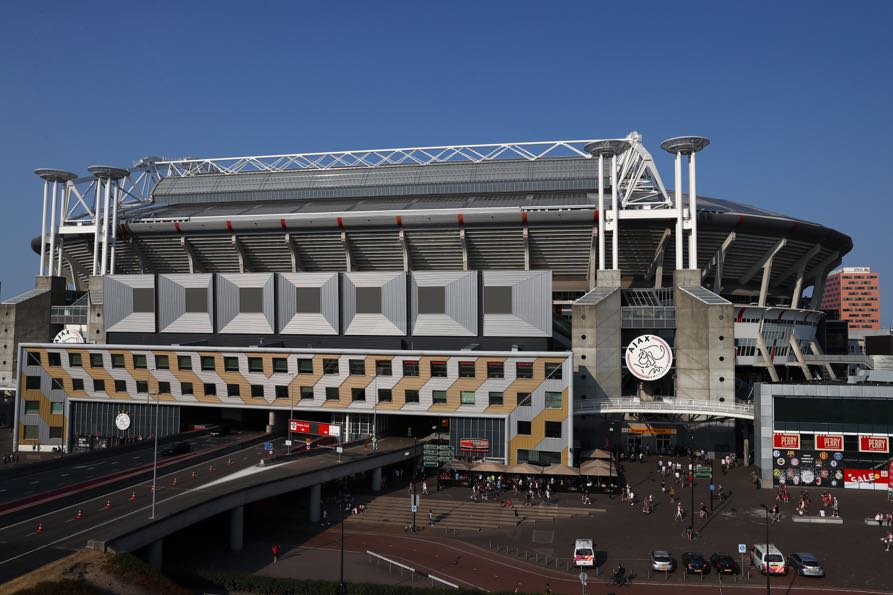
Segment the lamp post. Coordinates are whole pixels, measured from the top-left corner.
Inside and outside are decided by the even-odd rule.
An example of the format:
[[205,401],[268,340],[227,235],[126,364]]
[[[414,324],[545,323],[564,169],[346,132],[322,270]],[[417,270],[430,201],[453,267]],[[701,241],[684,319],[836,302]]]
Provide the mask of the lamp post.
[[[156,497],[157,462],[158,446],[158,435],[159,413],[160,396],[158,392],[154,393],[155,399],[155,419],[154,442],[153,468],[152,491],[152,499],[150,519],[155,519]],[[150,398],[153,393],[149,393]]]
[[690,508],[689,513],[690,517],[689,534],[693,540],[695,527],[694,504],[694,460],[693,449],[690,448],[689,462],[690,460],[689,469],[690,493]]
[[292,446],[292,433],[291,420],[293,419],[294,415],[293,383],[295,375],[294,373],[289,373],[289,382],[288,386],[290,406],[290,416],[287,424],[288,426],[287,454],[290,455]]
[[610,501],[613,497],[613,479],[614,457],[615,455],[613,445],[613,434],[615,427],[614,421],[609,424],[609,432],[610,436],[608,445],[610,450],[609,467],[608,490]]
[[766,591],[767,595],[771,593],[770,578],[769,574],[768,559],[769,529],[769,509],[764,503],[759,505],[765,510],[765,540],[764,555],[767,558],[764,560],[766,579]]
[[[348,513],[346,513],[342,510],[342,516],[340,532],[340,577],[338,589],[338,595],[346,595],[347,591],[344,579],[344,542],[345,538],[344,527]],[[346,488],[347,479],[345,476],[342,480],[343,484],[343,488]],[[342,489],[342,493],[346,493],[346,489]]]

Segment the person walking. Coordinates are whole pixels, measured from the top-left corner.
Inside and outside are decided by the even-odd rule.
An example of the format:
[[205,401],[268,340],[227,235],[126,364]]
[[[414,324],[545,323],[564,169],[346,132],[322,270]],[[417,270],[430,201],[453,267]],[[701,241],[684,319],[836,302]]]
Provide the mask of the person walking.
[[890,551],[891,547],[893,544],[893,534],[889,530],[887,533],[881,540],[885,545],[885,551]]
[[428,516],[428,526],[433,526],[434,524],[434,519],[433,510],[429,509]]
[[278,544],[274,543],[271,548],[272,553],[273,557],[273,563],[279,562],[278,561],[279,553],[279,548]]
[[680,501],[680,503],[677,503],[676,514],[675,512],[674,520],[680,520],[680,522],[683,518],[684,510],[682,506]]

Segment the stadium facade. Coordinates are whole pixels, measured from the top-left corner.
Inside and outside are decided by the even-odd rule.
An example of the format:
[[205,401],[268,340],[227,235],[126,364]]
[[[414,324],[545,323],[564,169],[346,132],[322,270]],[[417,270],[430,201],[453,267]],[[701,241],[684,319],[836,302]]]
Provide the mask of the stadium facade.
[[[661,145],[675,158],[674,192],[668,191],[639,133],[619,139],[473,145],[209,159],[144,159],[128,170],[96,165],[85,178],[53,168],[36,171],[44,179],[42,233],[33,244],[41,259],[35,290],[2,304],[0,387],[17,393],[15,447],[50,449],[151,433],[159,409],[161,435],[198,423],[224,419],[282,429],[288,416],[340,424],[346,437],[448,430],[455,455],[517,462],[572,463],[581,449],[605,446],[656,451],[688,446],[748,455],[753,441],[754,387],[773,383],[830,380],[865,357],[823,352],[821,301],[825,279],[852,247],[850,237],[821,225],[725,200],[696,196],[696,156],[709,142],[701,137],[672,138]],[[120,411],[133,419],[126,431],[114,427]]]

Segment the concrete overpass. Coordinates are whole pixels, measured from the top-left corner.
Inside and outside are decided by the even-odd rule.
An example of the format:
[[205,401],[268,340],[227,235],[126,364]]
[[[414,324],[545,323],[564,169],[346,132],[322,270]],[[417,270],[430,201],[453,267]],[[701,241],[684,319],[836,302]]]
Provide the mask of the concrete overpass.
[[745,419],[753,421],[753,403],[731,403],[712,401],[678,399],[668,398],[648,400],[629,397],[631,398],[599,399],[577,399],[574,403],[574,413],[578,415],[593,414],[639,413],[693,415]]

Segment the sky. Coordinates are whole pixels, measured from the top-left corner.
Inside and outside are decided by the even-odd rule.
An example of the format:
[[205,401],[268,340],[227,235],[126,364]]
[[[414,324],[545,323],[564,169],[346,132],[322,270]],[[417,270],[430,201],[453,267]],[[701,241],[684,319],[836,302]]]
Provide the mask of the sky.
[[893,326],[893,260],[889,256],[893,198],[883,182],[891,165],[890,139],[893,135],[892,2],[833,2],[739,3],[723,2],[341,2],[42,2],[6,4],[0,24],[0,189],[6,231],[0,234],[0,298],[6,299],[32,288],[39,264],[29,241],[40,234],[42,183],[31,171],[41,166],[84,173],[91,164],[129,165],[146,155],[210,157],[350,149],[566,139],[623,137],[633,129],[642,133],[666,180],[672,186],[672,158],[659,149],[659,141],[676,135],[705,135],[712,143],[698,158],[698,194],[731,199],[830,226],[851,236],[855,245],[844,266],[869,266],[881,275],[882,325]]

